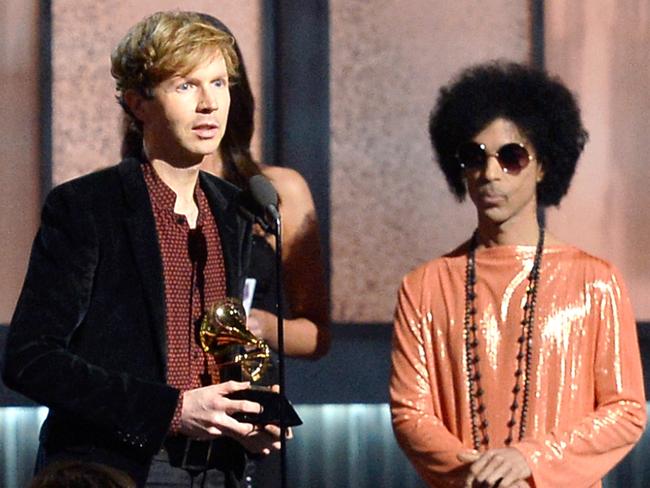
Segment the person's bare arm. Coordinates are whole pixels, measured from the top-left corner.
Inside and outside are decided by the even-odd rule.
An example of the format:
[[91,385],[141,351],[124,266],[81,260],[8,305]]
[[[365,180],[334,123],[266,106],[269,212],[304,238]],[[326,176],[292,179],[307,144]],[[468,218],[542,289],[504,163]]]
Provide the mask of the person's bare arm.
[[[315,208],[311,193],[305,181],[300,174],[291,169],[276,167],[267,167],[263,171],[277,189],[280,199],[280,210],[282,217],[283,243],[283,268],[284,286],[292,318],[285,321],[285,352],[291,356],[318,358],[328,351],[330,343],[330,336],[328,324],[329,296],[325,281],[317,219]],[[278,344],[276,322],[276,316],[270,313],[254,309],[248,322],[249,330],[268,341],[272,348],[277,349]]]

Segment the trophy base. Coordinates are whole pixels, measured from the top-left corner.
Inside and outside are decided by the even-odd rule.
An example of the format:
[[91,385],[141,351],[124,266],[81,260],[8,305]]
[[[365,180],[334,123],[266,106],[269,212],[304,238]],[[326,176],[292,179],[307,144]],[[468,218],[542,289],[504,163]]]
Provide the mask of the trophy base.
[[259,425],[272,424],[279,425],[282,412],[285,426],[290,427],[301,425],[302,421],[289,401],[285,396],[266,387],[253,385],[249,389],[236,391],[228,395],[229,399],[246,400],[258,403],[262,406],[262,412],[257,414],[238,412],[232,415],[237,421]]

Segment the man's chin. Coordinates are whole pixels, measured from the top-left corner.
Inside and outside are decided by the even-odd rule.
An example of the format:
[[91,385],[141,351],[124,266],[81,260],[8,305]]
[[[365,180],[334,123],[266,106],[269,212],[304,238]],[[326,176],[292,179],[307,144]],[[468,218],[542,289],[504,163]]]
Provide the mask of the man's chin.
[[200,164],[208,156],[215,153],[218,149],[219,145],[217,141],[213,140],[207,141],[193,141],[190,143],[180,144],[173,148],[169,148],[165,151],[151,151],[151,157],[157,159],[161,159],[176,167],[191,167]]
[[206,158],[209,153],[205,154],[203,152],[189,151],[184,151],[183,153],[177,154],[172,157],[165,158],[165,157],[159,158],[162,159],[170,165],[177,168],[190,168],[201,164]]
[[213,141],[202,141],[202,143],[194,144],[192,146],[184,148],[187,159],[196,163],[200,162],[209,155],[214,154],[218,150],[219,144]]
[[486,208],[482,208],[479,212],[480,216],[485,220],[489,221],[493,224],[498,225],[504,223],[509,217],[508,213],[502,209],[497,206],[491,206]]

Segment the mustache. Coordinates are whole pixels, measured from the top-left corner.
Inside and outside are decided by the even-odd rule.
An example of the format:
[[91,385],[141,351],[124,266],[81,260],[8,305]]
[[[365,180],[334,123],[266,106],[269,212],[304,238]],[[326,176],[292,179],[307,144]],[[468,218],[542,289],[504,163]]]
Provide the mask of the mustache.
[[478,188],[478,194],[483,197],[503,197],[508,193],[498,188],[491,185],[486,185]]

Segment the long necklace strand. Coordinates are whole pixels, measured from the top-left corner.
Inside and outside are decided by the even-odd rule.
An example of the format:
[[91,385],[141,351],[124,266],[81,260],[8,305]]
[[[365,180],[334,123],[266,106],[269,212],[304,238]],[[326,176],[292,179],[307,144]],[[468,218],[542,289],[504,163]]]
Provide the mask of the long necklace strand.
[[[469,403],[473,445],[476,450],[489,445],[488,424],[485,405],[483,401],[484,391],[480,385],[481,375],[479,367],[480,357],[477,351],[479,343],[478,338],[478,327],[476,323],[477,310],[475,305],[476,265],[475,253],[478,243],[478,236],[476,231],[471,239],[467,262],[465,282],[465,308],[464,323],[465,357],[469,391]],[[504,442],[507,447],[512,443],[514,428],[517,424],[516,415],[519,408],[518,398],[522,388],[522,375],[523,377],[523,394],[519,426],[518,440],[522,439],[526,432],[528,408],[530,393],[530,380],[533,350],[532,345],[535,314],[541,262],[544,244],[544,228],[540,227],[536,251],[526,290],[526,300],[523,310],[523,318],[521,322],[521,334],[517,340],[518,344],[517,365],[515,372],[515,384],[512,390],[513,398],[510,408],[510,418],[507,423],[508,435]]]

